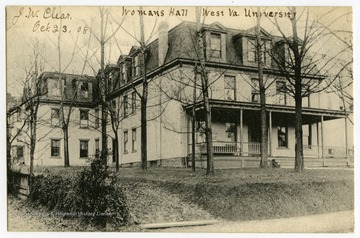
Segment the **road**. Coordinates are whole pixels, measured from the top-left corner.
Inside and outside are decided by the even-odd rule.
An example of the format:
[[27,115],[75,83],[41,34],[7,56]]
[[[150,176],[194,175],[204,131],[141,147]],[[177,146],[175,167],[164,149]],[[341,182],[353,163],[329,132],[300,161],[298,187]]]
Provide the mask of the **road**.
[[155,232],[190,232],[213,233],[233,232],[240,233],[330,233],[348,233],[354,231],[354,211],[340,211],[342,212],[328,213],[324,214],[280,219],[262,220],[238,222],[221,222],[216,224],[203,226],[184,227],[180,227],[157,230]]

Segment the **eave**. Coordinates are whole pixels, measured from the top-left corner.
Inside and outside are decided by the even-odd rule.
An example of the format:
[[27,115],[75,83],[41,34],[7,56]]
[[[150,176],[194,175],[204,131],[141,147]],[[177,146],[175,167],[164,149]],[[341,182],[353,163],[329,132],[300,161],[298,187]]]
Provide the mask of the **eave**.
[[[260,111],[260,103],[249,102],[233,101],[222,100],[210,99],[210,105],[211,109],[215,109],[222,110],[226,109],[233,110],[241,110],[239,109],[245,110]],[[302,110],[302,115],[307,116],[315,116],[320,118],[322,116],[324,120],[329,120],[341,118],[344,118],[352,112],[346,112],[338,110],[334,110],[317,108],[313,108],[304,107]],[[279,113],[291,114],[295,114],[295,106],[280,105],[266,104],[266,111],[270,112]],[[203,108],[203,101],[199,101],[195,103],[195,108],[198,110]],[[193,106],[192,104],[187,104],[189,105],[184,105],[184,109],[190,112]]]
[[[163,65],[152,70],[148,72],[146,77],[149,81],[153,78],[164,73],[166,70],[184,65],[190,65],[192,66],[199,62],[196,60],[185,58],[177,58]],[[213,62],[207,61],[205,67],[220,68],[226,70],[232,70],[244,72],[250,72],[257,73],[259,68],[251,66],[238,65],[226,63]],[[142,80],[142,76],[139,77],[132,81],[109,93],[108,95],[108,99],[112,99],[116,97],[123,92],[128,90],[141,84]],[[279,70],[269,69],[264,69],[264,73],[269,74],[276,76],[285,76]],[[321,80],[325,78],[324,76],[313,75],[309,75],[305,77],[307,78]]]

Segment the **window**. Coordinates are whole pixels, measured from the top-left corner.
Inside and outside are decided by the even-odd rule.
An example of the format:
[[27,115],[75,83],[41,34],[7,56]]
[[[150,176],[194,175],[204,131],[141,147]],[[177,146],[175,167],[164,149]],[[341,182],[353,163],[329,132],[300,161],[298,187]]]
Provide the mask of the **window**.
[[251,89],[251,101],[254,102],[260,102],[259,84],[259,80],[257,79],[251,79],[251,84],[252,82]]
[[305,107],[310,107],[310,96],[306,96],[302,98],[302,106]]
[[95,157],[98,158],[99,158],[100,154],[100,148],[99,139],[95,139]]
[[224,88],[225,90],[225,99],[228,100],[235,100],[235,77],[233,76],[225,76],[224,80],[225,84]]
[[276,93],[278,97],[278,103],[282,105],[286,105],[286,83],[283,81],[276,81]]
[[125,118],[128,114],[128,96],[126,95],[125,94],[123,100],[124,106],[123,104],[124,108],[124,116]]
[[108,88],[109,93],[112,89],[113,85],[113,74],[111,71],[108,75],[108,86],[107,84]]
[[15,147],[17,148],[16,152],[17,156],[17,159],[23,159],[24,157],[24,146],[19,146]]
[[136,128],[133,128],[132,131],[132,152],[136,152]]
[[114,100],[111,100],[111,110],[114,112],[116,112],[116,99],[112,99]]
[[100,117],[99,113],[99,109],[96,109],[95,112],[95,128],[99,128],[99,123],[100,125],[99,121],[100,121],[99,115]]
[[88,140],[80,140],[80,158],[87,158],[88,156]]
[[51,157],[59,157],[60,155],[60,140],[58,139],[51,139]]
[[134,57],[134,76],[139,76],[140,74],[140,56],[138,55]]
[[80,110],[80,127],[82,128],[86,128],[88,127],[89,117],[88,110]]
[[50,79],[49,77],[48,82],[48,90],[49,96],[60,96],[61,93],[60,88],[60,79]]
[[[256,40],[254,39],[247,39],[247,61],[252,62],[258,62],[258,58],[256,50]],[[261,44],[262,58],[263,63],[266,64],[266,42],[265,40],[261,40]]]
[[133,115],[134,114],[136,110],[136,92],[134,92],[136,91],[132,92],[132,102],[131,107]]
[[122,64],[120,67],[121,80],[125,83],[127,83],[127,77],[126,68],[125,64]]
[[288,145],[288,130],[286,126],[279,126],[277,127],[278,133],[278,147],[286,147],[287,149]]
[[227,139],[225,139],[226,141],[231,142],[236,142],[236,124],[234,123],[227,123],[229,122],[225,123],[225,131]]
[[221,34],[211,33],[210,36],[210,41],[211,57],[220,58],[221,58]]
[[248,49],[247,56],[247,60],[250,62],[256,62],[256,43],[255,39],[247,39],[247,51]]
[[309,124],[307,124],[302,126],[303,134],[303,143],[304,147],[306,147],[310,149],[311,149],[312,141],[312,134],[311,125]]
[[81,94],[84,98],[88,98],[89,96],[89,83],[87,82],[81,82],[80,89]]
[[60,110],[58,109],[51,109],[51,125],[54,126],[59,126],[60,124]]
[[128,131],[124,131],[124,153],[128,153],[127,147],[128,141]]

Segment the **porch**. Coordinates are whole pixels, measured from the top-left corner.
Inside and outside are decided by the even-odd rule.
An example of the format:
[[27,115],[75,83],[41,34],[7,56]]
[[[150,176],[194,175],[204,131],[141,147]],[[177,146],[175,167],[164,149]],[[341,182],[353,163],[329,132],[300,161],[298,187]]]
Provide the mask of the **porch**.
[[[213,100],[211,102],[211,114],[213,138],[213,152],[215,157],[227,156],[228,157],[252,157],[256,158],[260,156],[260,143],[261,139],[260,126],[260,105],[256,103],[240,102],[232,102]],[[329,110],[310,108],[303,108],[303,152],[305,158],[320,159],[353,159],[353,148],[349,146],[347,132],[347,119],[344,111],[336,110]],[[294,107],[279,105],[267,105],[268,154],[269,158],[293,158],[295,148]],[[195,144],[197,157],[206,155],[205,133],[204,122],[204,113],[200,103],[196,111],[197,126],[196,127],[196,139]],[[345,125],[342,129],[327,127],[326,121],[335,120],[344,120]],[[188,141],[188,155],[192,154],[191,136],[189,132]],[[336,142],[328,142],[328,138],[336,133]],[[188,112],[189,131],[190,131],[191,111]]]

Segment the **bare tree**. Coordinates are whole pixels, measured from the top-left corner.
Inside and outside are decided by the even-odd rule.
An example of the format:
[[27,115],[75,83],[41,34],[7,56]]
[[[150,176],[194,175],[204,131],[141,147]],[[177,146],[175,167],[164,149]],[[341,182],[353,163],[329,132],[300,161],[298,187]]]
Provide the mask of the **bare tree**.
[[22,80],[23,84],[23,94],[21,99],[21,103],[17,107],[18,113],[23,114],[21,124],[14,136],[11,137],[8,133],[8,159],[10,159],[10,151],[11,145],[15,138],[16,138],[21,134],[19,133],[28,135],[29,141],[23,140],[22,142],[28,145],[30,153],[29,152],[30,160],[29,173],[30,177],[29,184],[31,190],[31,183],[34,172],[33,171],[34,156],[36,147],[37,139],[38,114],[38,110],[40,102],[40,98],[44,93],[42,81],[38,79],[39,75],[44,69],[44,62],[41,57],[40,52],[45,46],[36,40],[32,44],[32,52],[30,56],[30,61],[28,66],[24,66],[24,79]]
[[100,158],[105,162],[107,162],[108,153],[107,138],[107,118],[108,112],[107,97],[108,94],[107,87],[108,89],[107,82],[105,75],[105,49],[106,45],[115,35],[122,26],[122,22],[116,22],[119,26],[107,37],[107,31],[109,22],[109,18],[110,14],[109,9],[104,7],[99,7],[100,23],[100,32],[98,35],[84,20],[84,22],[89,29],[91,33],[100,44],[100,61],[97,62],[100,64],[98,86],[100,94],[101,118],[101,143],[102,145]]
[[266,99],[265,90],[266,90],[264,82],[263,71],[264,64],[262,56],[263,56],[263,47],[260,34],[261,26],[261,24],[260,7],[257,7],[257,10],[259,17],[257,17],[256,34],[256,52],[258,59],[258,80],[259,84],[260,102],[261,107],[260,110],[261,135],[261,158],[260,167],[262,168],[266,168],[268,167],[267,163],[268,151],[268,139],[267,128],[268,128],[267,124],[266,105]]
[[[304,170],[304,166],[302,132],[302,98],[307,97],[311,94],[320,92],[328,89],[334,82],[338,78],[340,74],[352,61],[349,61],[342,65],[339,65],[339,55],[344,53],[345,49],[341,48],[335,53],[334,51],[335,56],[325,57],[318,48],[316,50],[316,44],[322,36],[321,31],[325,29],[322,25],[321,27],[316,20],[311,19],[309,8],[305,8],[293,18],[290,23],[292,32],[291,37],[287,37],[279,23],[275,20],[273,22],[277,29],[282,34],[283,50],[281,54],[279,54],[280,51],[274,51],[272,58],[276,64],[281,73],[285,78],[288,83],[283,85],[279,90],[295,98],[295,137],[296,141],[295,152],[295,171],[300,172]],[[336,74],[326,75],[334,68],[337,70]],[[289,10],[296,12],[298,8],[292,6]],[[300,27],[302,30],[301,38],[299,34]],[[299,26],[298,23],[302,21],[303,25]],[[327,82],[324,85],[323,81]]]

